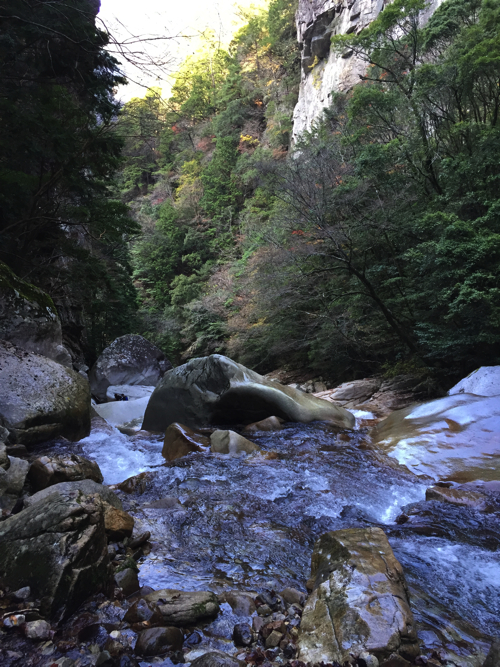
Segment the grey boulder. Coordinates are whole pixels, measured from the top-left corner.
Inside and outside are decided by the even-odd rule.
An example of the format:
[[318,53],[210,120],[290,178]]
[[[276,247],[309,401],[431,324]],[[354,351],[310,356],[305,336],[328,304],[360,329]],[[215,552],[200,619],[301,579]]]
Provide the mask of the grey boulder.
[[143,428],[149,431],[164,432],[171,423],[180,422],[192,428],[219,423],[253,423],[274,415],[288,421],[308,423],[317,420],[327,420],[343,428],[352,428],[355,422],[353,415],[341,407],[270,380],[220,354],[192,360],[166,373],[151,396],[144,417]]
[[[22,493],[28,472],[29,468],[29,463],[21,458],[7,456],[8,468],[0,465],[0,510],[11,510]],[[4,460],[2,456],[2,447],[0,444],[0,458]]]
[[90,479],[98,483],[103,483],[103,476],[97,463],[74,454],[69,454],[61,457],[53,456],[43,456],[35,460],[31,465],[28,476],[34,491],[38,491],[59,483],[70,481],[78,481],[86,479]]
[[104,502],[108,503],[114,507],[121,510],[123,509],[121,501],[115,493],[106,486],[99,484],[92,480],[87,479],[85,480],[70,482],[62,482],[51,486],[39,491],[33,495],[24,499],[24,506],[29,507],[50,496],[57,495],[68,501],[73,501],[78,502],[82,496],[97,494],[101,497]]
[[4,263],[0,261],[0,339],[8,341],[26,350],[49,358],[70,368],[72,364],[71,356],[62,343],[62,333],[61,324],[57,310],[51,298],[40,289],[16,276]]
[[0,419],[9,431],[11,441],[28,446],[32,444],[60,436],[75,441],[87,436],[90,432],[90,414],[91,402],[89,385],[78,373],[50,359],[24,350],[5,341],[0,341]]
[[136,385],[155,386],[166,370],[172,367],[161,350],[141,336],[129,334],[118,338],[105,349],[92,368],[89,374],[89,379],[92,393],[99,401],[107,401],[106,393],[109,386],[124,385]]
[[419,654],[418,642],[415,624],[409,604],[406,585],[401,565],[396,559],[383,531],[378,528],[353,528],[326,533],[316,542],[312,557],[312,571],[308,587],[313,590],[306,603],[302,617],[299,645],[301,661],[315,663],[321,662],[330,663],[336,661],[342,664],[352,656],[356,658],[365,653],[373,655],[379,660],[387,658],[394,653],[413,658]]
[[153,603],[162,618],[165,625],[170,625],[179,626],[190,625],[204,621],[207,622],[216,618],[219,612],[220,608],[217,596],[211,592],[200,591],[190,592],[168,589],[162,589],[144,596],[144,600],[149,603]]
[[108,556],[102,504],[98,496],[81,497],[78,502],[66,499],[58,495],[52,495],[0,523],[0,581],[14,590],[29,586],[34,598],[41,600],[41,613],[57,621],[68,616],[75,611],[89,595],[102,591],[108,593],[112,590],[112,576]]

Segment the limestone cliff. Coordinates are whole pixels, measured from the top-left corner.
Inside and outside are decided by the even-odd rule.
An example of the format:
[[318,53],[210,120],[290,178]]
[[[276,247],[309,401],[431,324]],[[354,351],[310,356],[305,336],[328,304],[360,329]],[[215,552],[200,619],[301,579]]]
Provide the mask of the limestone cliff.
[[[348,51],[340,56],[330,50],[331,35],[358,32],[376,18],[386,4],[385,0],[300,0],[296,16],[297,35],[302,53],[302,71],[298,103],[295,108],[293,122],[293,138],[297,139],[304,131],[310,129],[314,121],[320,117],[323,110],[330,104],[332,91],[346,91],[357,83],[365,65]],[[422,19],[424,22],[440,4],[443,0],[430,0],[428,8],[423,14]]]

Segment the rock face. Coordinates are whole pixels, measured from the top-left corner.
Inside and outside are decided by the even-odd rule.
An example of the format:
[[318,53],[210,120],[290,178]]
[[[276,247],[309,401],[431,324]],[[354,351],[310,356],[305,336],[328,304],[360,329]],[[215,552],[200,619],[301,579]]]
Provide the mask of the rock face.
[[70,454],[63,457],[54,457],[44,456],[34,461],[29,470],[29,478],[32,488],[35,492],[41,490],[58,483],[69,481],[79,481],[85,479],[90,479],[98,483],[103,483],[103,477],[101,472],[97,463],[74,454]]
[[40,491],[29,497],[24,499],[24,506],[28,507],[36,503],[53,495],[58,495],[67,500],[78,502],[82,496],[97,494],[107,503],[118,509],[123,509],[121,501],[113,491],[106,486],[97,483],[92,480],[83,480],[74,482],[64,482],[56,484]]
[[243,454],[250,454],[262,450],[254,443],[233,431],[227,430],[217,430],[210,436],[211,450],[213,453],[226,454],[236,456]]
[[43,614],[58,620],[71,614],[89,595],[101,591],[109,592],[112,579],[108,557],[102,504],[98,496],[81,497],[79,503],[57,495],[46,498],[0,523],[0,580],[13,589],[29,586],[35,598],[41,599]]
[[468,482],[476,479],[489,480],[500,480],[500,396],[482,397],[470,394],[455,394],[414,407],[396,411],[377,425],[371,432],[372,439],[383,451],[416,474],[425,474],[436,480],[447,479],[459,482]]
[[71,356],[62,343],[62,335],[61,324],[57,310],[52,300],[45,292],[16,276],[4,263],[0,261],[0,339],[8,341],[25,350],[47,357],[70,368],[72,364]]
[[396,652],[412,658],[419,654],[416,630],[408,601],[406,586],[402,568],[396,559],[383,531],[378,528],[340,530],[327,533],[316,542],[312,558],[311,586],[313,590],[306,603],[302,617],[299,645],[301,661],[315,663],[321,662],[330,663],[336,661],[342,664],[351,656],[357,657],[366,652],[380,660]]
[[251,423],[275,415],[287,421],[308,422],[319,420],[328,420],[343,428],[353,428],[355,418],[346,410],[299,391],[269,380],[222,355],[213,355],[203,358],[193,359],[186,364],[168,372],[155,389],[147,406],[142,428],[151,431],[164,431],[172,422],[180,422],[194,428],[212,423]]
[[500,395],[500,366],[492,366],[490,367],[481,367],[462,380],[449,390],[448,394],[451,395],[466,393],[484,396],[495,396]]
[[88,383],[77,373],[48,358],[28,352],[5,341],[0,341],[0,419],[10,432],[10,439],[15,442],[28,445],[59,436],[75,441],[87,436],[90,431],[90,393]]
[[163,589],[144,596],[146,602],[153,603],[161,616],[165,625],[181,626],[194,624],[199,622],[212,620],[217,617],[219,610],[219,603],[216,595],[211,592],[195,591],[197,592],[188,592],[169,589]]
[[172,367],[161,350],[139,335],[129,334],[118,338],[109,346],[103,352],[90,371],[89,377],[92,393],[98,400],[105,401],[107,388],[112,385],[141,385],[152,386],[156,385],[166,370]]
[[187,455],[193,452],[201,452],[210,445],[210,440],[202,435],[197,434],[190,428],[178,423],[173,423],[166,429],[162,454],[167,461],[172,461]]
[[[297,36],[302,52],[302,76],[299,93],[299,98],[294,113],[293,135],[296,139],[306,130],[310,130],[314,122],[320,118],[324,109],[330,105],[332,91],[347,91],[359,82],[359,75],[364,73],[365,66],[361,61],[347,52],[338,56],[330,50],[330,40],[332,35],[358,32],[376,18],[384,6],[383,0],[350,0],[340,3],[336,0],[300,0],[296,16]],[[425,21],[440,4],[442,0],[432,0],[421,18]]]

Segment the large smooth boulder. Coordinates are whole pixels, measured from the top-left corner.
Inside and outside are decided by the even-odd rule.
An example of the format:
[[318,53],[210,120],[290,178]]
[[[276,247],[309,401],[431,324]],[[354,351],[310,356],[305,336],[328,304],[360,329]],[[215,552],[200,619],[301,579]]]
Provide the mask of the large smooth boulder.
[[60,457],[54,456],[43,456],[35,460],[31,465],[28,475],[33,491],[38,491],[59,483],[69,481],[78,481],[86,479],[90,479],[98,483],[103,483],[103,476],[97,463],[84,458],[75,454],[68,454]]
[[137,385],[156,386],[165,371],[172,367],[161,350],[141,336],[128,334],[118,338],[104,350],[90,371],[89,377],[92,393],[98,400],[105,401],[107,388],[112,385]]
[[213,355],[191,360],[186,364],[166,373],[151,396],[144,416],[143,429],[151,431],[164,431],[172,422],[179,422],[194,428],[210,424],[225,423],[253,423],[274,415],[288,421],[308,423],[317,420],[327,420],[343,428],[353,428],[354,416],[342,408],[297,390],[267,379],[222,355]]
[[40,289],[16,276],[4,263],[0,261],[0,338],[16,345],[28,351],[47,357],[71,368],[72,362],[71,356],[63,345],[61,324],[57,310],[51,298]]
[[108,487],[89,479],[85,480],[59,483],[46,488],[24,499],[24,506],[28,507],[37,503],[53,495],[58,495],[67,500],[78,502],[81,497],[96,494],[100,496],[104,502],[109,504],[118,509],[123,510],[122,502],[114,492]]
[[483,396],[495,396],[500,395],[500,366],[488,366],[486,367],[481,367],[470,374],[459,382],[449,390],[448,395],[468,393]]
[[108,593],[112,590],[112,575],[109,562],[102,504],[98,496],[81,497],[78,502],[66,499],[59,495],[52,495],[0,523],[0,581],[12,590],[29,586],[34,597],[41,600],[41,613],[56,620],[65,618],[75,611],[88,596],[101,591]]
[[378,528],[357,528],[330,532],[325,534],[316,542],[312,557],[312,569],[309,587],[313,589],[307,601],[302,615],[299,645],[301,661],[315,663],[332,663],[336,661],[342,664],[352,656],[356,658],[365,652],[381,660],[395,653],[414,658],[419,653],[416,629],[408,601],[407,590],[402,567],[395,557],[383,531]]
[[91,400],[88,382],[77,373],[48,358],[24,350],[5,341],[0,341],[0,419],[10,432],[10,439],[18,444],[30,445],[59,436],[75,441],[87,436],[90,432],[90,416]]
[[376,426],[370,433],[374,443],[389,455],[418,475],[425,474],[436,480],[447,479],[459,482],[466,482],[478,479],[487,480],[500,480],[500,396],[484,397],[468,394],[457,394],[395,412]]
[[152,603],[163,620],[163,625],[183,626],[203,622],[207,622],[216,618],[219,612],[220,608],[217,596],[213,592],[205,591],[198,591],[190,592],[168,589],[163,589],[147,594],[144,598],[148,603]]

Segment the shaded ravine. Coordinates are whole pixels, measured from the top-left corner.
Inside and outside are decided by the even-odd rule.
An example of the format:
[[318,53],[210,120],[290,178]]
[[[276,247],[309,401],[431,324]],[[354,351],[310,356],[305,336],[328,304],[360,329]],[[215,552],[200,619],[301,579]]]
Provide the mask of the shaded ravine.
[[[461,665],[480,666],[492,637],[500,635],[500,565],[497,553],[469,544],[459,544],[442,537],[429,537],[401,531],[394,523],[403,506],[423,500],[430,480],[413,474],[371,446],[364,427],[354,432],[341,431],[317,422],[307,425],[287,424],[281,432],[252,434],[251,438],[266,452],[241,459],[199,452],[165,465],[161,456],[162,440],[156,436],[125,436],[113,429],[96,430],[76,446],[82,454],[98,462],[107,483],[115,484],[133,475],[145,472],[131,494],[117,490],[127,510],[136,518],[136,530],[150,530],[153,549],[140,563],[140,582],[153,588],[210,589],[218,593],[231,589],[258,591],[293,586],[303,591],[310,572],[310,558],[315,540],[326,531],[359,526],[378,525],[387,532],[394,551],[405,571],[422,644]],[[204,631],[198,651],[207,644],[234,654],[238,652],[229,638],[235,621],[229,605],[223,605],[223,615]],[[59,441],[50,445],[52,452],[76,447]]]

